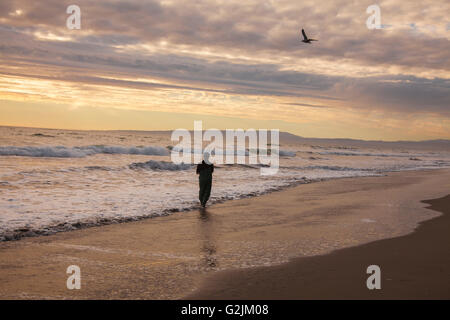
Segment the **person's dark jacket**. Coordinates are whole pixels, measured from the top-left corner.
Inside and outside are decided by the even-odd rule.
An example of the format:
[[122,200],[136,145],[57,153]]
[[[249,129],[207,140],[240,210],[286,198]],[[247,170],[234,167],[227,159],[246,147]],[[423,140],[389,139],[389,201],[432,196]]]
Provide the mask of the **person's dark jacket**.
[[207,164],[203,159],[202,163],[201,163],[197,165],[196,173],[199,174],[203,171],[206,170],[207,172],[210,171],[211,175],[214,171],[214,165],[212,164]]

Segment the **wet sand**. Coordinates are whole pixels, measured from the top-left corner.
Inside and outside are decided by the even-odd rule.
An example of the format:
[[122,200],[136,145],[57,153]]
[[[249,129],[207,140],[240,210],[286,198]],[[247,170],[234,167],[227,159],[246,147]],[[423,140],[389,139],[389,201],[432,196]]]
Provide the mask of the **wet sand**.
[[[338,250],[322,256],[299,258],[283,265],[263,268],[255,268],[239,271],[225,272],[209,279],[199,291],[186,299],[282,299],[286,300],[331,299],[450,299],[450,194],[442,198],[423,202],[430,204],[430,209],[445,213],[442,216],[422,223],[414,233],[393,239],[382,240],[356,247]],[[381,288],[369,290],[366,285],[367,278],[371,275],[366,274],[366,267],[376,264],[381,268]]]
[[[205,210],[195,210],[142,221],[97,227],[53,235],[0,243],[0,299],[179,299],[184,297],[233,298],[326,298],[330,297],[347,298],[363,296],[347,290],[347,295],[341,293],[343,283],[346,288],[365,286],[367,263],[380,265],[382,272],[382,291],[366,293],[373,297],[402,297],[388,288],[394,287],[402,289],[404,284],[413,283],[430,297],[443,294],[436,291],[437,285],[431,286],[427,276],[430,270],[436,275],[443,275],[440,288],[448,293],[448,256],[441,251],[448,248],[448,240],[433,237],[443,233],[436,229],[422,237],[430,237],[427,243],[436,245],[430,249],[408,239],[417,233],[404,237],[405,244],[397,250],[379,249],[377,256],[367,255],[363,247],[377,245],[376,240],[403,236],[412,232],[419,222],[440,216],[438,212],[429,209],[419,200],[440,198],[447,195],[450,188],[450,169],[394,173],[381,177],[349,178],[306,184],[254,198],[231,201],[211,206]],[[81,290],[68,290],[66,268],[71,265],[78,265],[81,270]],[[344,259],[322,264],[313,259],[329,259],[346,250],[336,251],[348,247],[352,250],[363,250],[356,254],[350,253],[351,263]],[[310,273],[299,274],[297,257],[316,256],[309,260]],[[395,269],[402,274],[394,273],[389,267],[396,255],[404,264],[416,266],[415,272],[405,267]],[[404,257],[403,252],[414,252],[425,249],[427,255]],[[448,220],[438,217],[439,225],[447,231],[450,226]],[[321,282],[330,284],[334,291],[316,284]],[[430,267],[424,262],[434,260]],[[308,290],[299,289],[308,284]]]

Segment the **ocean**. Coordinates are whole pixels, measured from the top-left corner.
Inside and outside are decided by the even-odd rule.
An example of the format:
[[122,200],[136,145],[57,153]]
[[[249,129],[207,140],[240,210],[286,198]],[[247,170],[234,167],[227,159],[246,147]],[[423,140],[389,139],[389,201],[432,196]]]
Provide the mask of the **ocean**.
[[[177,143],[170,140],[171,131],[88,131],[10,127],[0,127],[0,241],[13,240],[28,236],[48,235],[53,233],[106,224],[124,222],[179,213],[198,206],[198,181],[193,164],[173,164],[170,159],[170,149]],[[262,176],[258,166],[245,164],[225,165],[216,166],[210,203],[256,196],[296,185],[329,179],[383,175],[395,171],[450,168],[450,145],[448,141],[408,142],[376,142],[342,139],[319,139],[303,138],[286,133],[280,133],[280,167],[276,175]]]

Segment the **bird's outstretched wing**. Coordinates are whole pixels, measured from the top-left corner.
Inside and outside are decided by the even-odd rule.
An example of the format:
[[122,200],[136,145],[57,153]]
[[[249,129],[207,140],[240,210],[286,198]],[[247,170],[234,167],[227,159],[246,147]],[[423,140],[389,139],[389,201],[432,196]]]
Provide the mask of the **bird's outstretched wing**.
[[316,39],[309,39],[309,41],[319,41]]
[[302,30],[302,34],[304,38],[304,40],[308,40],[308,37],[307,37],[305,32],[303,28]]

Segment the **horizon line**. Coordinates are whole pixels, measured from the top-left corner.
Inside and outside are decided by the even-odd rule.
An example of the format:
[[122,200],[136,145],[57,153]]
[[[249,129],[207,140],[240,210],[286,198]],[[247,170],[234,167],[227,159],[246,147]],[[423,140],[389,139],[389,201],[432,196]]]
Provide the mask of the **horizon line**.
[[[416,143],[439,142],[450,143],[450,139],[443,138],[423,140],[371,140],[352,138],[338,137],[340,138],[328,138],[308,137],[302,136],[292,133],[288,131],[281,131],[280,129],[280,133],[286,133],[302,139],[330,140],[347,140],[367,142],[397,143]],[[57,128],[36,127],[32,126],[24,126],[2,125],[0,123],[0,127],[17,128],[35,129],[48,130],[54,130],[77,131],[87,131],[110,132],[122,132],[128,131],[137,132],[170,132],[174,130],[181,129],[179,128],[174,129],[158,130],[148,130],[126,129],[79,129]],[[221,131],[240,129],[240,128],[231,129],[230,127],[226,129],[217,129]],[[189,131],[195,131],[192,129],[185,129]],[[260,130],[259,128],[254,130]]]

